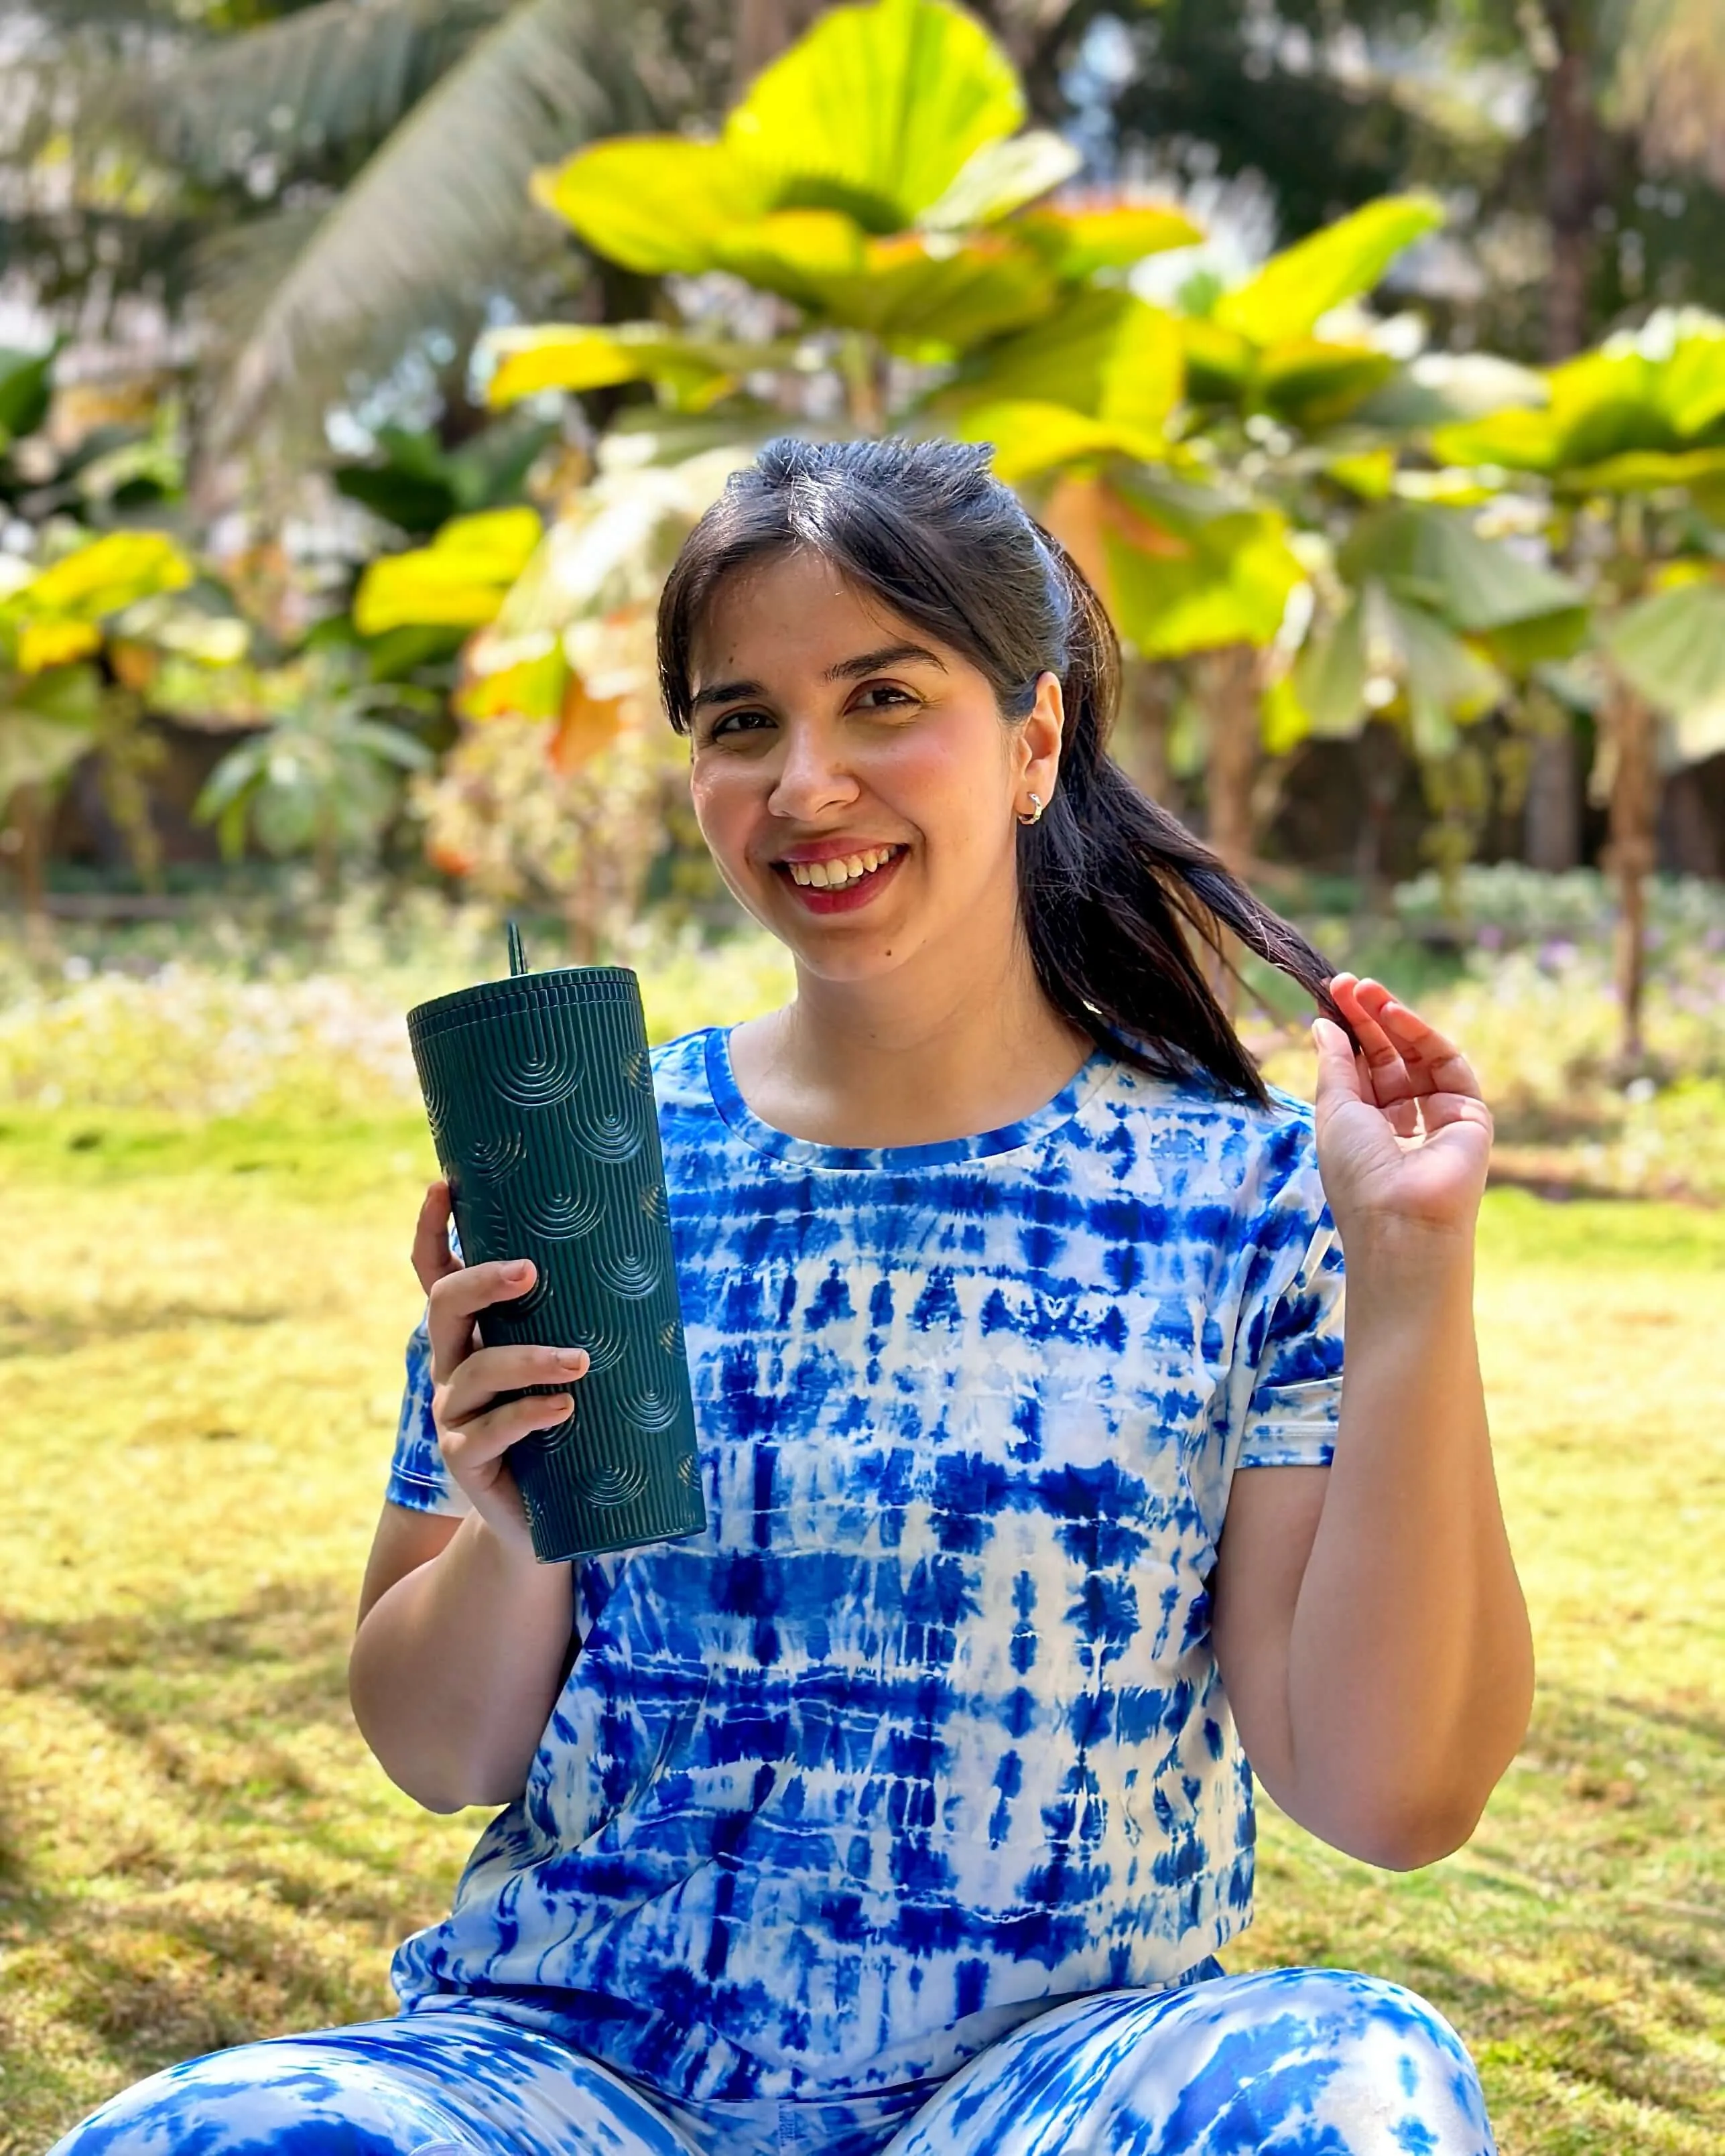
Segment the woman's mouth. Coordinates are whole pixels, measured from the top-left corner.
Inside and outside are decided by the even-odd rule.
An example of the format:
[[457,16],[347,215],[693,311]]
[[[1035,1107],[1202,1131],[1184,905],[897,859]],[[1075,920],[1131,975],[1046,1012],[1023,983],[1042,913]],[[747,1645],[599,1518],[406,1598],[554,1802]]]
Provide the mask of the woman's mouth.
[[808,910],[822,915],[851,910],[870,902],[889,880],[907,850],[903,844],[863,848],[853,854],[815,860],[784,860],[775,864],[775,870]]

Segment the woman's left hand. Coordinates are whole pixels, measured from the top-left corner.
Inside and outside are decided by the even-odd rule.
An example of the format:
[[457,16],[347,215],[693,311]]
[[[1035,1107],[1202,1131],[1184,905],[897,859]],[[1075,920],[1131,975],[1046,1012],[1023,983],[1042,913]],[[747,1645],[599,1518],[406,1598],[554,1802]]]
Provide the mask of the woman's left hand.
[[1379,1229],[1411,1228],[1471,1236],[1485,1183],[1493,1123],[1473,1070],[1455,1045],[1376,982],[1343,973],[1331,980],[1331,993],[1359,1041],[1357,1055],[1340,1027],[1321,1018],[1312,1028],[1318,1055],[1316,1124],[1320,1168],[1329,1205],[1344,1240]]

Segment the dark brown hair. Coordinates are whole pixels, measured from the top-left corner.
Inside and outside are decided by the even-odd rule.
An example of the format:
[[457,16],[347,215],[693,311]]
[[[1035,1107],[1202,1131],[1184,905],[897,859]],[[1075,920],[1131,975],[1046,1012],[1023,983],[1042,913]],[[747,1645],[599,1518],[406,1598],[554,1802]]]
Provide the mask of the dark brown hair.
[[1106,752],[1121,691],[1119,644],[1101,603],[1074,560],[988,470],[988,449],[947,441],[861,440],[817,443],[782,437],[736,475],[685,541],[665,585],[658,614],[659,670],[667,713],[680,732],[690,726],[692,646],[721,585],[744,564],[803,548],[828,559],[851,583],[973,664],[990,680],[1004,719],[1026,717],[1045,670],[1060,679],[1066,716],[1057,785],[1041,820],[1018,832],[1021,911],[1039,982],[1053,1006],[1132,1065],[1161,1076],[1207,1070],[1225,1091],[1264,1102],[1265,1085],[1205,979],[1182,925],[1219,948],[1224,927],[1335,1014],[1326,987],[1332,968],[1297,931],[1259,902],[1212,852],[1133,784]]

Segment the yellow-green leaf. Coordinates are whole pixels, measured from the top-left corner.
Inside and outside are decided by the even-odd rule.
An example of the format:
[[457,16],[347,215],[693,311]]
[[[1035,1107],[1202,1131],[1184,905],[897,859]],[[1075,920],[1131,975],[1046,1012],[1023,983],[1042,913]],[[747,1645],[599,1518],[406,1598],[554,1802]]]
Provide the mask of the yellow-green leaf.
[[1060,404],[1015,401],[968,408],[956,430],[962,439],[993,444],[993,468],[1008,485],[1093,457],[1121,455],[1141,461],[1155,461],[1164,454],[1166,444],[1159,434],[1081,414]]
[[[1242,641],[1262,647],[1274,639],[1284,618],[1290,593],[1304,580],[1304,571],[1288,543],[1285,521],[1271,509],[1241,507],[1195,489],[1122,474],[1112,488],[1127,516],[1103,520],[1103,534],[1121,628],[1142,656],[1173,658]],[[1158,542],[1143,544],[1133,526],[1148,526]]]
[[828,319],[847,326],[867,329],[899,345],[937,344],[960,351],[1047,316],[1056,302],[1056,287],[1034,254],[1000,236],[983,234],[957,245],[939,236],[908,234],[867,243],[862,270],[853,275],[807,280],[811,301]]
[[1059,403],[1078,413],[1159,435],[1183,392],[1183,358],[1179,330],[1173,317],[1125,291],[1092,289],[1076,295],[1048,319],[980,352],[955,386],[955,400],[966,408],[982,403]]
[[727,120],[723,141],[765,177],[775,206],[842,208],[875,234],[900,230],[941,199],[978,148],[1014,133],[1024,118],[1024,100],[1012,63],[979,23],[942,0],[876,0],[876,4],[833,8],[796,44],[762,73]]
[[542,529],[537,513],[520,506],[455,519],[440,531],[429,547],[381,557],[368,565],[356,595],[352,618],[361,635],[372,636],[403,625],[477,627],[494,619],[509,586],[521,572],[539,542]]
[[1062,137],[1047,130],[1031,130],[1010,139],[987,142],[973,153],[942,195],[922,213],[916,222],[925,230],[959,230],[993,223],[1065,182],[1082,166],[1081,155]]
[[1012,228],[1037,249],[1055,275],[1064,282],[1079,282],[1105,269],[1127,267],[1153,254],[1196,244],[1204,233],[1183,212],[1170,206],[1133,201],[1124,196],[1094,193],[1073,203],[1038,208],[1015,220]]
[[616,137],[593,144],[561,165],[536,172],[531,187],[535,198],[566,220],[593,250],[641,274],[696,273],[710,268],[727,232],[762,215],[772,206],[772,190],[764,177],[724,144],[701,143],[673,135]]
[[103,634],[98,624],[68,616],[24,619],[19,625],[17,636],[17,664],[21,673],[34,675],[94,654],[100,649]]
[[1300,339],[1272,346],[1263,354],[1256,377],[1257,396],[1268,411],[1307,430],[1332,425],[1348,416],[1394,372],[1395,362],[1389,356],[1367,347],[1337,345],[1312,339]]
[[813,208],[782,210],[738,227],[723,235],[714,250],[717,264],[748,281],[804,303],[816,304],[827,281],[860,275],[865,267],[865,233],[855,219],[838,210]]
[[492,408],[503,408],[530,395],[552,389],[577,393],[640,380],[665,381],[690,393],[726,376],[726,368],[706,349],[655,323],[631,323],[608,329],[561,324],[508,327],[493,331],[482,341],[480,357],[495,361],[485,393]]
[[1725,475],[1725,447],[1684,451],[1630,450],[1593,465],[1582,465],[1562,473],[1564,491],[1579,493],[1636,493],[1686,488],[1717,481]]
[[1611,659],[1633,688],[1658,709],[1675,717],[1714,706],[1725,699],[1725,586],[1710,581],[1692,583],[1660,592],[1625,610],[1600,638]]
[[35,575],[18,597],[32,613],[64,613],[94,621],[158,593],[182,588],[193,580],[194,568],[176,542],[165,532],[116,531],[77,548]]
[[1394,260],[1410,244],[1445,223],[1445,211],[1434,196],[1410,192],[1376,200],[1272,257],[1247,283],[1220,298],[1214,311],[1214,319],[1261,346],[1305,336],[1331,310],[1373,289]]

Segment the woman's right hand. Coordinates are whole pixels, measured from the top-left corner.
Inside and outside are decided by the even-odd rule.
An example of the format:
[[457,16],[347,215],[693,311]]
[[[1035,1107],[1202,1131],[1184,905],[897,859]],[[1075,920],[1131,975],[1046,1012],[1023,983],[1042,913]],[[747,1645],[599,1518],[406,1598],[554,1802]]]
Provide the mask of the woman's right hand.
[[585,1351],[522,1345],[485,1348],[475,1325],[480,1311],[529,1292],[537,1275],[527,1260],[465,1265],[449,1250],[449,1192],[446,1182],[429,1185],[416,1228],[413,1267],[428,1298],[434,1415],[442,1455],[452,1477],[489,1527],[511,1550],[535,1561],[524,1504],[505,1456],[511,1446],[536,1431],[556,1428],[573,1411],[572,1389],[494,1405],[498,1394],[537,1383],[571,1388],[587,1373],[590,1359]]

